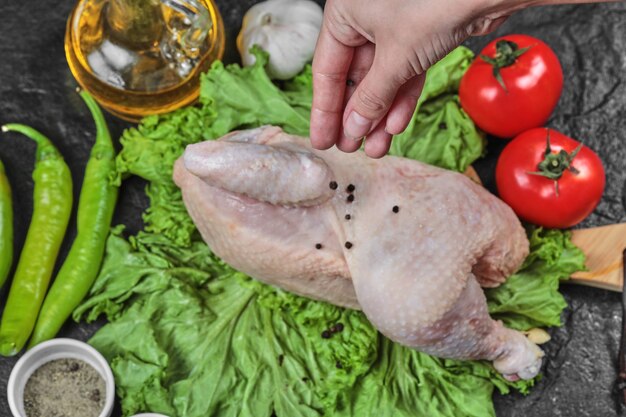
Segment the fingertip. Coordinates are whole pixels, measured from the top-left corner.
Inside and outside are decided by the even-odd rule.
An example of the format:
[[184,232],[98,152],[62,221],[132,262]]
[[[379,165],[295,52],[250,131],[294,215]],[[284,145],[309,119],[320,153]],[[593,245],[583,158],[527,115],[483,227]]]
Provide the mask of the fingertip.
[[332,147],[334,143],[327,141],[318,139],[311,137],[311,145],[313,149],[320,150],[326,150]]
[[389,111],[385,128],[387,132],[393,135],[401,134],[408,126],[412,118],[416,108],[419,97],[423,88],[424,80],[424,75],[418,75],[401,87],[396,98]]
[[390,148],[391,136],[390,136],[384,141],[379,141],[376,146],[367,147],[367,140],[365,150],[366,155],[373,159],[379,159],[385,156],[388,152]]
[[313,134],[310,134],[309,139],[310,137],[310,142],[313,149],[321,150],[325,150],[328,149],[334,145],[334,142],[330,141],[323,137],[317,136]]
[[356,151],[361,147],[363,140],[362,138],[356,140],[348,137],[344,134],[341,134],[339,139],[337,143],[337,148],[342,151],[348,153],[352,153]]
[[413,114],[411,111],[405,112],[394,111],[389,114],[385,129],[388,134],[394,135],[398,135],[404,132],[409,124]]
[[382,129],[378,129],[367,137],[365,141],[365,151],[366,155],[372,158],[377,159],[381,158],[387,154],[390,148],[392,137],[392,135],[386,132]]
[[401,134],[406,130],[412,119],[415,111],[415,108],[405,109],[395,109],[389,114],[385,129],[386,132],[392,135],[397,135]]
[[340,130],[340,122],[338,114],[331,114],[314,108],[311,112],[309,138],[310,136],[311,144],[314,149],[323,150],[331,148],[338,141]]

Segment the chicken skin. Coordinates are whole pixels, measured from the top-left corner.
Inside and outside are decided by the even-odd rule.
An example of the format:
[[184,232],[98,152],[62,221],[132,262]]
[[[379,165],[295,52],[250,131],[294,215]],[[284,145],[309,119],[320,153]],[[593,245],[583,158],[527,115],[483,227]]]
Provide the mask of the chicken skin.
[[276,126],[230,133],[219,140],[189,145],[174,167],[174,180],[181,189],[187,209],[209,247],[228,264],[256,279],[303,296],[363,311],[374,326],[393,341],[438,357],[489,360],[508,379],[533,378],[540,370],[542,351],[519,332],[506,328],[489,316],[482,287],[496,287],[519,267],[528,253],[528,241],[519,220],[507,205],[463,175],[404,158],[388,157],[374,161],[360,152],[345,154],[333,149],[322,151],[312,149],[306,139],[286,134]]

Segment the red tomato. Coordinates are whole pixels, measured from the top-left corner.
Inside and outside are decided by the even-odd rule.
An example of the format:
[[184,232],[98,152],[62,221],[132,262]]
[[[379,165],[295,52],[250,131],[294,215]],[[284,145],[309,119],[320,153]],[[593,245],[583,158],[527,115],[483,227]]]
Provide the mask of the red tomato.
[[[578,152],[574,153],[580,143],[552,129],[536,128],[525,132],[513,139],[502,151],[496,166],[496,183],[500,196],[516,213],[522,219],[535,224],[551,228],[568,228],[580,222],[592,212],[600,200],[605,187],[605,172],[600,158],[590,149],[583,145]],[[561,171],[561,176],[556,180],[532,173],[542,171],[540,164],[544,161],[546,175],[557,177]],[[546,156],[547,139],[549,133],[550,156]]]
[[[460,102],[463,108],[481,129],[493,135],[504,138],[509,138],[531,128],[543,126],[550,116],[561,95],[563,83],[563,75],[561,66],[555,53],[541,40],[525,35],[510,35],[496,39],[486,46],[478,57],[474,60],[461,80],[459,91]],[[500,75],[502,84],[495,75],[498,71]],[[523,53],[523,48],[529,48]]]

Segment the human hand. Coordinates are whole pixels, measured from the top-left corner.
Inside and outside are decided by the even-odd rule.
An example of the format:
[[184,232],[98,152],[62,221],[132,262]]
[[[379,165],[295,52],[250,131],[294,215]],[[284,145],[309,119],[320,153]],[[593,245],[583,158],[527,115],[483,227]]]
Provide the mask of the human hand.
[[390,146],[392,136],[405,130],[413,114],[424,83],[426,70],[471,35],[485,34],[497,28],[514,11],[531,2],[513,0],[328,0],[325,7],[324,20],[313,61],[313,99],[310,134],[312,146],[318,149],[327,149],[334,145],[346,152],[353,152],[359,149],[365,136],[365,153],[371,157],[378,158],[386,154]]

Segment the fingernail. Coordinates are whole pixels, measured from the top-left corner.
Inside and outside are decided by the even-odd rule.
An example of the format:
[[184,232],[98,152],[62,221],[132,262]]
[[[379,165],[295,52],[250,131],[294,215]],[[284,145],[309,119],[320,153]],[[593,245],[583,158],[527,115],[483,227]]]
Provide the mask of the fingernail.
[[345,124],[344,128],[344,132],[346,136],[354,139],[359,139],[366,135],[370,132],[372,125],[372,121],[362,116],[355,111],[352,111],[348,117]]

